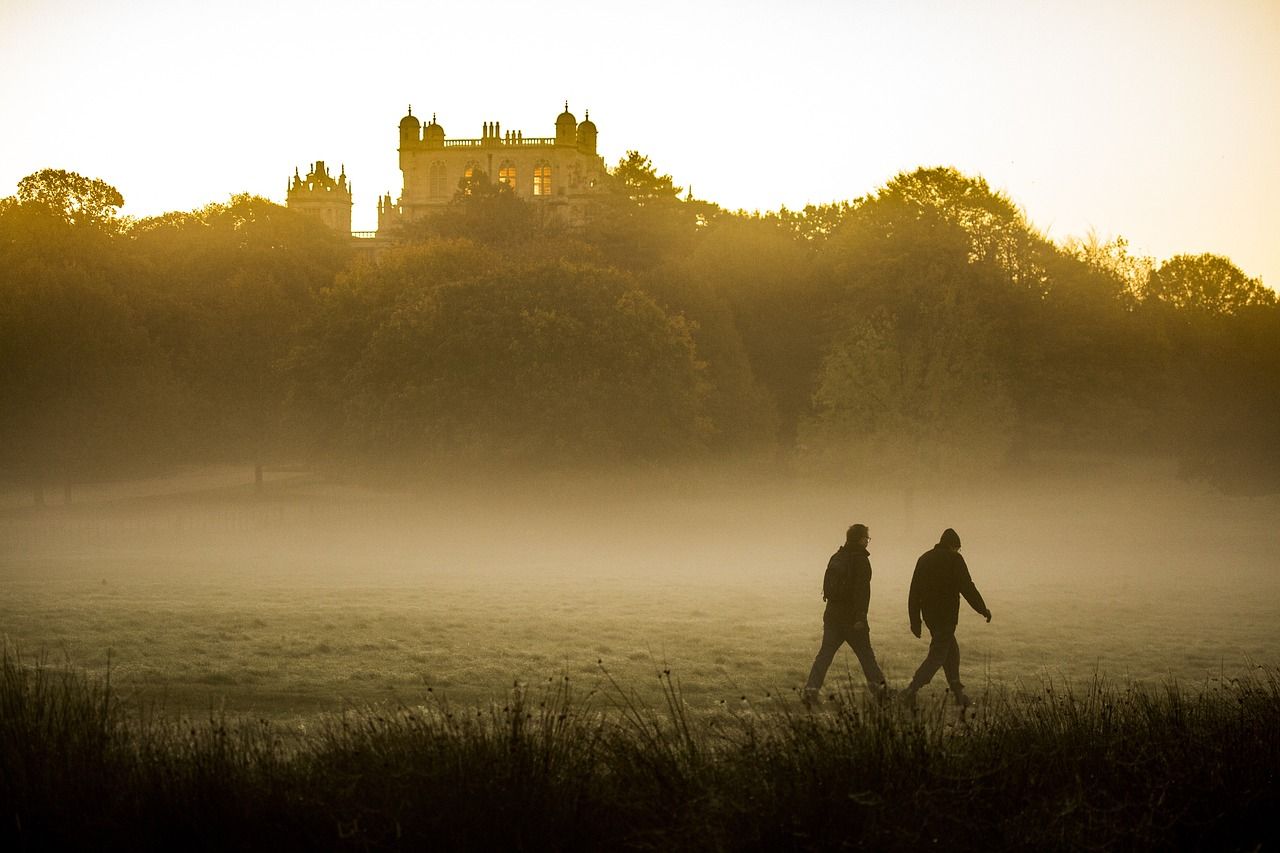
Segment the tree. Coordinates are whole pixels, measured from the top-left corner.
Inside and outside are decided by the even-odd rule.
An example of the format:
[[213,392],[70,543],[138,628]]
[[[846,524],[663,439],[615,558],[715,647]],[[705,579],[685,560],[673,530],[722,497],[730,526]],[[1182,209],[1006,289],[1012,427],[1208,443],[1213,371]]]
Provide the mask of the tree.
[[819,205],[808,204],[800,211],[793,211],[783,206],[779,211],[761,215],[756,214],[751,216],[772,224],[801,241],[817,248],[837,230],[844,220],[863,200],[853,201],[843,201]]
[[671,175],[659,175],[650,157],[630,149],[612,171],[611,176],[613,180],[627,198],[641,206],[677,200],[684,188],[674,185]]
[[850,239],[881,239],[907,229],[916,230],[921,226],[957,229],[966,238],[968,261],[993,266],[1011,283],[1037,293],[1043,292],[1047,284],[1040,256],[1051,249],[1047,241],[1033,230],[1019,209],[1002,193],[992,191],[984,179],[969,177],[950,167],[924,168],[897,175],[875,194],[859,201],[853,211],[845,217],[833,237],[837,244],[848,248]]
[[329,448],[349,458],[393,464],[402,470],[428,471],[442,464],[557,466],[652,460],[702,451],[710,431],[704,408],[707,386],[688,322],[663,310],[624,273],[567,262],[516,260],[466,242],[440,241],[389,252],[378,266],[354,266],[325,297],[307,336],[310,342],[290,359],[298,401],[304,401],[315,422],[338,423],[320,432]]
[[815,278],[812,252],[791,235],[756,217],[725,215],[705,225],[690,252],[675,256],[643,275],[644,286],[664,304],[698,322],[694,332],[700,354],[706,359],[713,390],[710,402],[724,447],[744,447],[764,441],[793,443],[797,421],[807,411],[814,377],[825,345],[831,297]]
[[675,186],[670,176],[658,173],[650,158],[635,151],[630,151],[605,178],[592,202],[583,238],[601,251],[606,259],[615,266],[632,271],[653,268],[667,258],[678,257],[691,251],[701,229],[721,213],[714,204],[689,198],[679,199],[681,187]]
[[1072,238],[1066,241],[1063,247],[1064,252],[1084,264],[1092,271],[1110,280],[1112,293],[1128,307],[1132,307],[1140,298],[1154,267],[1154,261],[1151,257],[1131,255],[1127,238],[1120,237],[1104,242],[1092,231],[1083,239]]
[[554,223],[539,220],[539,214],[544,208],[537,208],[520,198],[508,183],[491,181],[485,172],[477,169],[469,176],[462,178],[453,197],[443,210],[424,216],[400,226],[398,234],[408,242],[421,242],[431,238],[466,239],[489,245],[512,247],[523,247],[536,239],[548,237],[548,231],[554,231]]
[[168,356],[186,396],[185,451],[192,460],[251,462],[256,483],[261,484],[263,463],[289,449],[284,406],[289,385],[279,370],[280,361],[295,348],[300,328],[309,320],[321,288],[328,287],[349,256],[340,238],[318,221],[258,197],[236,194],[227,203],[213,204],[189,213],[175,213],[140,221],[130,230],[134,250],[150,290],[140,302],[153,338]]
[[16,197],[20,204],[40,207],[71,225],[90,225],[111,230],[117,226],[116,215],[125,202],[117,189],[100,179],[84,177],[74,172],[55,169],[44,169],[25,177],[18,183]]
[[1235,314],[1247,306],[1274,306],[1277,301],[1276,293],[1263,285],[1260,279],[1250,278],[1226,257],[1206,253],[1198,255],[1178,255],[1165,262],[1149,276],[1142,295],[1146,302],[1162,304],[1194,313],[1217,315]]
[[1275,342],[1280,336],[1280,301],[1260,280],[1247,277],[1229,258],[1210,254],[1173,256],[1152,273],[1143,292],[1143,312],[1167,339],[1171,354],[1166,372],[1170,392],[1163,420],[1168,438],[1180,461],[1182,473],[1230,491],[1275,491],[1280,488],[1280,444],[1275,439],[1275,423],[1280,414],[1280,354]]
[[814,413],[801,430],[803,451],[818,461],[833,459],[855,460],[863,471],[889,473],[912,482],[916,477],[987,468],[1003,461],[1012,443],[1017,411],[1008,394],[1002,368],[990,355],[991,324],[955,290],[942,301],[921,308],[912,319],[896,316],[883,309],[856,318],[835,341],[823,360],[814,394]]
[[175,392],[164,354],[153,344],[132,301],[134,277],[117,231],[100,221],[110,204],[93,214],[94,198],[108,202],[120,195],[106,184],[47,169],[23,180],[20,195],[0,201],[0,466],[30,481],[38,504],[43,502],[43,483],[54,476],[62,480],[69,500],[72,481],[154,462],[166,435]]

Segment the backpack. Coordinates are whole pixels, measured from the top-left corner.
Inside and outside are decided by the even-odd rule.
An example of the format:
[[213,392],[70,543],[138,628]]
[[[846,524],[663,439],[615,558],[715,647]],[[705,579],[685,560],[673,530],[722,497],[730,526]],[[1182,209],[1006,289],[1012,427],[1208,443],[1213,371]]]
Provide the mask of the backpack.
[[840,601],[849,599],[851,577],[845,556],[845,552],[842,548],[831,556],[828,562],[823,583],[823,601]]

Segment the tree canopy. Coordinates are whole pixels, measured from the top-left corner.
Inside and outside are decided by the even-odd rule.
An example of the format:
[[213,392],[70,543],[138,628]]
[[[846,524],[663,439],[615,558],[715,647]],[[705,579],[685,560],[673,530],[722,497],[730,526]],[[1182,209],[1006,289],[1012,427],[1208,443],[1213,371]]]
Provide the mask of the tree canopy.
[[45,169],[22,178],[17,185],[16,199],[19,204],[38,207],[71,225],[111,227],[125,201],[119,191],[101,179],[84,177],[75,172],[53,169]]
[[1167,305],[1184,311],[1223,315],[1235,314],[1250,306],[1275,306],[1277,294],[1264,286],[1260,280],[1249,278],[1230,259],[1207,253],[1198,255],[1178,255],[1161,264],[1148,278],[1142,293],[1146,300]]
[[1280,490],[1280,447],[1273,430],[1280,413],[1280,309],[1275,292],[1219,254],[1178,255],[1163,261],[1134,255],[1125,241],[1088,235],[1059,245],[1037,232],[1011,198],[952,168],[924,168],[902,173],[861,198],[765,214],[733,213],[693,198],[642,154],[630,150],[609,173],[579,226],[568,227],[479,173],[463,184],[442,215],[409,223],[396,246],[371,263],[318,221],[252,195],[136,221],[120,220],[121,193],[102,180],[50,168],[29,176],[0,205],[0,471],[41,484],[175,462],[306,460],[318,465],[370,466],[418,477],[449,465],[556,467],[766,456],[812,469],[878,471],[887,477],[944,477],[1058,453],[1169,454],[1185,473],[1227,489]]

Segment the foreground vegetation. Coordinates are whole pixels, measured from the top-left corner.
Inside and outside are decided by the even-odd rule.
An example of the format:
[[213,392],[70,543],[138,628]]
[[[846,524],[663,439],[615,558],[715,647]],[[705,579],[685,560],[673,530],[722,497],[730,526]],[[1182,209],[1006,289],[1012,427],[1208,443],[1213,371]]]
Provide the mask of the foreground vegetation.
[[1203,690],[1125,688],[1100,680],[1077,692],[1047,682],[1038,692],[990,691],[970,718],[934,703],[913,711],[870,706],[845,693],[811,713],[787,696],[703,715],[690,713],[670,672],[660,674],[666,707],[653,710],[611,679],[602,694],[577,695],[566,676],[538,691],[515,688],[505,703],[461,707],[428,695],[425,706],[379,706],[320,718],[303,734],[289,734],[261,720],[215,717],[201,721],[169,719],[122,703],[109,682],[24,660],[6,648],[0,678],[0,835],[9,849],[92,848],[459,849],[794,849],[848,845],[887,850],[937,844],[956,849],[1266,848],[1280,841],[1280,829],[1271,818],[1280,802],[1275,775],[1280,762],[1280,673],[1259,669],[1251,679],[1214,683]]

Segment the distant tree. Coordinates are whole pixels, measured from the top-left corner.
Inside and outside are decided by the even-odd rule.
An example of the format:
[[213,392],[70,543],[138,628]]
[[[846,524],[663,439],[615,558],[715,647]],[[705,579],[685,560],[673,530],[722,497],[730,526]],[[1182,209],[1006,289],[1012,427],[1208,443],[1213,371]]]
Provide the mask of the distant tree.
[[687,321],[666,312],[624,275],[608,270],[565,263],[506,258],[464,242],[436,242],[388,253],[377,267],[355,266],[326,296],[305,344],[290,361],[298,401],[306,401],[315,422],[339,422],[320,431],[330,448],[356,458],[393,463],[405,470],[424,470],[453,461],[551,466],[657,459],[701,451],[711,430],[704,411],[705,375]]
[[641,206],[677,200],[684,188],[674,185],[671,175],[659,175],[650,157],[630,149],[611,172],[611,176],[621,191],[631,200]]
[[168,426],[175,391],[164,355],[151,341],[131,300],[134,278],[112,218],[120,194],[102,182],[55,170],[46,170],[22,180],[20,195],[0,200],[0,468],[31,482],[37,503],[43,503],[43,484],[55,478],[64,484],[69,501],[72,482],[155,463]]
[[75,172],[53,169],[45,169],[24,177],[18,184],[16,198],[20,204],[41,207],[71,225],[90,225],[109,228],[115,227],[118,210],[125,202],[117,189],[101,179],[84,177]]
[[247,461],[254,466],[255,483],[261,484],[264,462],[289,451],[284,404],[288,386],[277,365],[297,344],[296,336],[313,311],[320,290],[330,285],[350,256],[340,238],[318,221],[255,196],[235,195],[226,203],[209,205],[191,213],[172,213],[138,222],[130,229],[134,251],[151,289],[140,304],[155,342],[166,352],[186,395],[185,454],[194,461]]
[[1198,313],[1225,315],[1237,313],[1246,306],[1275,305],[1277,300],[1276,293],[1263,285],[1260,279],[1249,278],[1226,257],[1206,253],[1198,255],[1178,255],[1165,262],[1149,276],[1142,295],[1146,301]]
[[1280,415],[1280,304],[1241,306],[1229,314],[1201,315],[1197,322],[1179,324],[1170,330],[1176,353],[1169,366],[1173,389],[1166,416],[1183,474],[1235,493],[1280,493],[1280,445],[1276,429]]
[[701,230],[722,212],[714,204],[689,198],[680,199],[682,188],[674,184],[671,176],[659,173],[650,158],[635,151],[629,151],[602,181],[589,209],[588,223],[583,230],[583,238],[602,253],[611,264],[629,270],[650,269],[666,259],[687,254],[692,248]]
[[466,239],[489,245],[512,247],[523,247],[536,240],[544,239],[559,230],[555,222],[542,218],[543,207],[532,205],[519,197],[509,184],[492,182],[486,173],[477,169],[471,175],[462,178],[452,199],[443,209],[403,224],[397,230],[398,236],[409,242],[420,242],[433,238]]
[[1004,370],[991,355],[991,326],[972,304],[953,292],[941,301],[921,308],[910,318],[895,316],[882,309],[856,318],[836,339],[823,361],[814,393],[814,413],[801,429],[803,453],[814,461],[854,460],[864,472],[890,472],[903,483],[944,473],[980,470],[1003,462],[1016,430],[1016,407],[1007,392]]
[[1143,292],[1144,313],[1166,340],[1171,354],[1165,371],[1170,393],[1163,418],[1168,438],[1179,459],[1184,474],[1230,491],[1280,491],[1280,443],[1275,440],[1275,425],[1280,414],[1280,310],[1275,293],[1221,255],[1175,255],[1152,273]]
[[759,218],[724,214],[704,227],[689,251],[676,255],[643,276],[647,288],[662,300],[699,322],[695,334],[714,386],[713,399],[724,407],[717,419],[731,445],[752,435],[770,434],[789,447],[794,440],[797,421],[808,410],[816,372],[829,334],[827,318],[832,309],[832,297],[816,276],[812,252],[792,235]]
[[774,225],[797,239],[816,248],[820,248],[822,243],[836,231],[844,220],[862,201],[862,200],[837,202],[819,205],[808,204],[800,211],[792,211],[784,206],[777,211],[761,215],[754,213],[753,217]]
[[1154,268],[1154,261],[1151,257],[1135,256],[1130,253],[1128,242],[1123,236],[1104,242],[1092,231],[1083,238],[1068,239],[1063,246],[1064,252],[1084,264],[1091,270],[1110,279],[1115,297],[1122,300],[1128,308],[1142,298],[1143,291]]
[[896,176],[877,192],[858,202],[854,210],[844,217],[833,239],[847,248],[857,249],[857,240],[878,240],[908,229],[918,230],[920,225],[958,229],[968,242],[968,261],[993,266],[1011,283],[1035,292],[1044,292],[1046,281],[1039,255],[1050,250],[1049,243],[1031,227],[1022,213],[1006,195],[992,190],[984,179],[965,176],[955,168],[922,168]]

